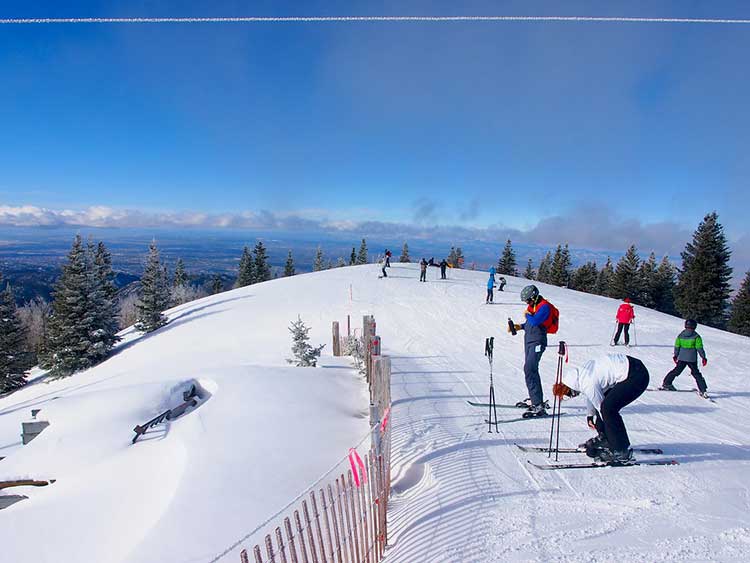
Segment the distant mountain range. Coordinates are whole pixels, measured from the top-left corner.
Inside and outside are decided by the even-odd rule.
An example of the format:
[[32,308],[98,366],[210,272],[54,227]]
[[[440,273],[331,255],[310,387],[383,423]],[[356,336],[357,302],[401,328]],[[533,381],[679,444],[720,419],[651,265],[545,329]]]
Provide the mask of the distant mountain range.
[[[155,239],[170,271],[181,257],[193,282],[208,287],[212,275],[219,274],[226,283],[233,280],[243,246],[252,247],[259,239],[267,246],[270,264],[279,276],[291,249],[298,274],[311,271],[318,245],[323,251],[325,259],[335,265],[340,257],[348,264],[352,248],[359,249],[361,238],[354,239],[327,233],[294,233],[233,231],[69,228],[0,228],[0,271],[14,286],[19,304],[39,295],[49,300],[52,288],[76,233],[105,243],[111,253],[118,287],[123,287],[139,279],[150,241]],[[371,262],[382,256],[386,248],[391,249],[395,262],[401,254],[403,243],[407,241],[412,261],[433,257],[437,260],[448,255],[451,246],[460,246],[466,259],[465,268],[487,269],[496,263],[506,241],[491,242],[472,240],[443,241],[418,239],[405,241],[366,238]],[[529,258],[537,265],[547,251],[554,250],[552,246],[514,244],[519,270],[523,271]],[[625,250],[609,253],[584,249],[570,249],[574,266],[593,260],[601,266],[609,255],[616,262]]]

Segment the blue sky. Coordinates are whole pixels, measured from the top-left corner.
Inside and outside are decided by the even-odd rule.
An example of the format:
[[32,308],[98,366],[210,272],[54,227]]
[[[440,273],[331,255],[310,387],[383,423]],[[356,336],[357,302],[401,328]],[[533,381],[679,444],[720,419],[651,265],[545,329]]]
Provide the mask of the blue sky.
[[[667,253],[679,248],[707,211],[717,210],[738,253],[750,244],[745,210],[750,202],[749,26],[496,23],[321,23],[303,24],[112,25],[0,26],[0,223],[13,224],[13,217],[115,224],[143,224],[166,217],[198,226],[274,220],[282,227],[320,223],[332,228],[368,221],[428,229],[434,227],[537,233],[538,237],[605,247],[622,243],[608,232],[633,233],[634,242]],[[296,15],[599,15],[750,18],[748,2],[461,2],[290,2],[64,2],[5,2],[0,5],[0,17],[74,17]]]

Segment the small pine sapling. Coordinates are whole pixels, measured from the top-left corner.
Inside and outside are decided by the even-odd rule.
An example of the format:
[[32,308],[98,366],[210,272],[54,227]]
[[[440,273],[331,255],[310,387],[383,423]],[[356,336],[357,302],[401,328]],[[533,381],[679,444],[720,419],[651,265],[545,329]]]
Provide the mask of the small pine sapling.
[[292,352],[295,358],[287,359],[288,363],[293,364],[298,367],[315,367],[325,345],[325,343],[315,348],[309,344],[309,334],[310,328],[306,327],[304,323],[298,315],[298,320],[291,322],[289,329],[293,337]]

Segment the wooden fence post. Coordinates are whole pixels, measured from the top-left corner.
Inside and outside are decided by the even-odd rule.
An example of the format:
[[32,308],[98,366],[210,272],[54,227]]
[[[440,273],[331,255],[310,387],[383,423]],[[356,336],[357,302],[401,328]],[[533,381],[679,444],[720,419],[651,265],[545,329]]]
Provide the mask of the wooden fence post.
[[341,356],[340,334],[339,329],[339,321],[333,321],[332,325],[332,331],[333,341],[332,345],[333,349],[333,355],[336,357]]

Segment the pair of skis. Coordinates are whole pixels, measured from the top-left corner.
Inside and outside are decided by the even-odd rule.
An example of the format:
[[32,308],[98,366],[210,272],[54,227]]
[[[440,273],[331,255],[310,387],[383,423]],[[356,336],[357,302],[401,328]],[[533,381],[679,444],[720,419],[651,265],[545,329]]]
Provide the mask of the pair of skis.
[[[537,464],[528,459],[528,463],[538,469],[543,470],[576,469],[611,467],[624,467],[644,465],[678,465],[679,463],[673,459],[657,459],[655,460],[638,460],[630,462],[626,464],[596,461],[585,463],[571,463]],[[525,452],[532,452],[551,453],[550,448],[524,446],[517,444],[515,446]],[[660,448],[633,448],[633,452],[644,454],[664,454]],[[555,452],[564,454],[571,453],[585,453],[585,448],[558,448]]]

